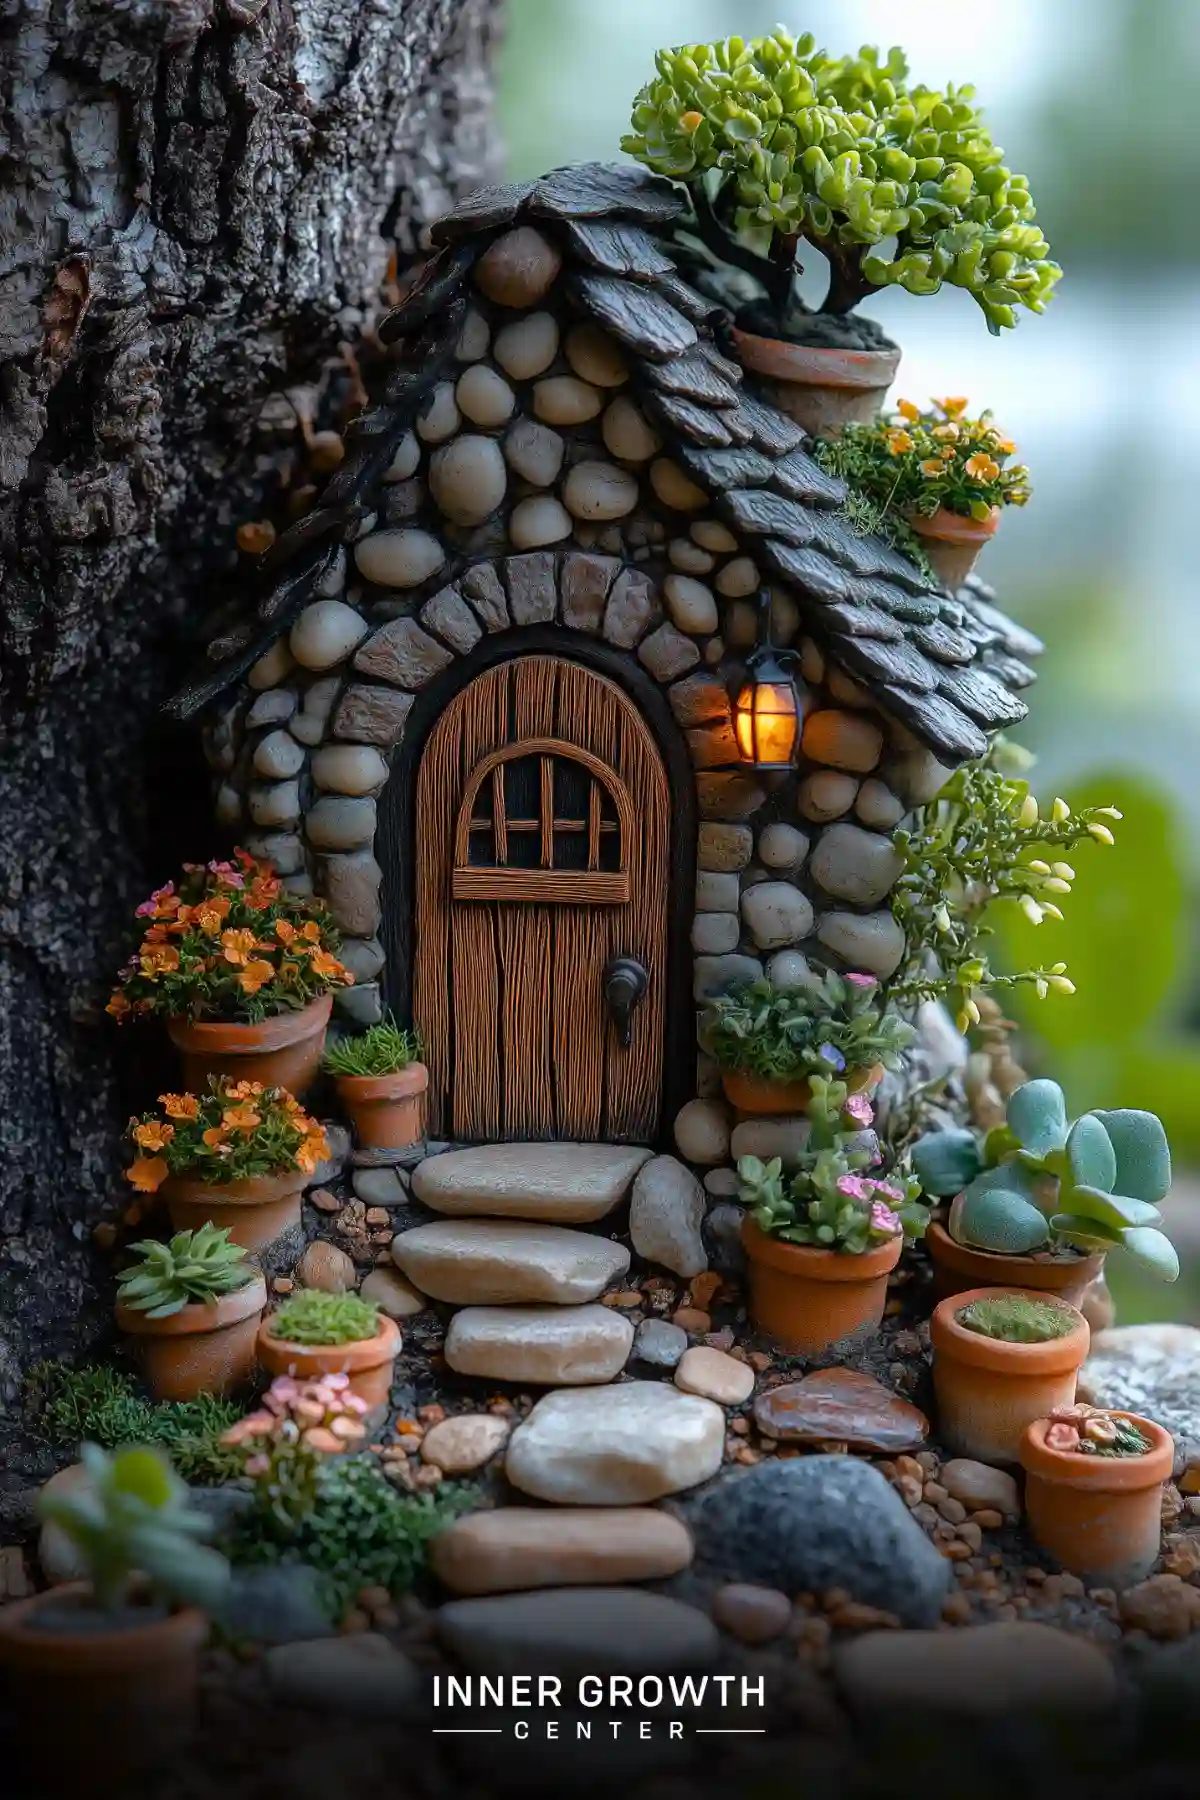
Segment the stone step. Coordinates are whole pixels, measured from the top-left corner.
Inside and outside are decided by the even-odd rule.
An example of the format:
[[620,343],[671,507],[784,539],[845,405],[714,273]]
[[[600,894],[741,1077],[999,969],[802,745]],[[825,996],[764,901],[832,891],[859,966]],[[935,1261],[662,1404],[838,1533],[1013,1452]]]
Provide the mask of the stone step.
[[577,1305],[592,1301],[629,1268],[630,1252],[624,1246],[586,1232],[514,1220],[454,1219],[418,1226],[395,1236],[391,1248],[392,1260],[421,1293],[450,1304],[487,1306],[528,1304]]
[[454,1216],[515,1218],[567,1225],[593,1222],[607,1215],[628,1196],[636,1173],[651,1156],[650,1149],[634,1146],[546,1142],[482,1145],[429,1157],[416,1168],[411,1187],[419,1200],[436,1212]]
[[429,1553],[433,1570],[442,1585],[456,1595],[473,1596],[549,1587],[618,1584],[667,1578],[685,1570],[692,1561],[693,1543],[686,1525],[671,1513],[651,1507],[553,1509],[513,1505],[477,1511],[454,1522],[435,1537]]
[[543,1386],[583,1386],[611,1382],[627,1362],[634,1336],[633,1324],[617,1312],[598,1303],[575,1306],[468,1306],[456,1314],[449,1325],[443,1349],[447,1364],[458,1373]]
[[619,1385],[558,1390],[543,1397],[514,1433],[506,1456],[505,1473],[514,1487],[535,1498],[563,1505],[617,1506],[643,1504],[697,1486],[719,1472],[725,1441],[725,1413],[714,1401],[682,1393],[674,1385],[653,1381],[633,1381]]
[[675,1599],[636,1588],[562,1588],[525,1593],[455,1600],[441,1607],[435,1616],[439,1643],[470,1672],[492,1674],[529,1672],[571,1677],[587,1674],[679,1672],[709,1666],[719,1654],[719,1633],[706,1613]]

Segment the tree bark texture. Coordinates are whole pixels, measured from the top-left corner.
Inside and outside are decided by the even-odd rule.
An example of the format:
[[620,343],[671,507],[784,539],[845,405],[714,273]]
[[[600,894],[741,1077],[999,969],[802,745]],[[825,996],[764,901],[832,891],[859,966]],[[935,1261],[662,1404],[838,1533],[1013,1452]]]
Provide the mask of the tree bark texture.
[[77,1353],[101,1330],[111,1298],[111,1272],[91,1243],[96,1221],[122,1207],[118,1134],[132,1103],[154,1095],[166,1066],[142,1037],[137,1071],[103,1011],[110,981],[128,946],[133,908],[153,884],[210,851],[209,797],[197,743],[156,727],[156,712],[193,661],[206,619],[237,583],[236,523],[262,513],[266,463],[256,425],[267,397],[309,379],[341,341],[354,340],[392,252],[412,253],[424,224],[480,180],[495,179],[488,103],[499,0],[126,0],[16,0],[0,26],[0,629],[4,738],[0,767],[0,1412],[15,1405],[22,1369],[38,1356]]

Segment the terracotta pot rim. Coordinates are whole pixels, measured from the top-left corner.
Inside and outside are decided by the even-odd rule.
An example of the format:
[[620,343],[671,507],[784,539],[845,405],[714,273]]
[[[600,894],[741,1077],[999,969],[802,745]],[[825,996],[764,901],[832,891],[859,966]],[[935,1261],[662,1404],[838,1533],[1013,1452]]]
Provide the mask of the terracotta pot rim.
[[336,1075],[334,1079],[338,1090],[349,1103],[399,1099],[425,1092],[428,1086],[428,1068],[423,1062],[413,1062],[402,1069],[378,1076]]
[[982,544],[996,534],[1001,516],[1001,508],[993,507],[990,519],[982,521],[959,514],[944,507],[932,515],[923,515],[914,511],[907,513],[907,520],[913,530],[922,536],[953,544]]
[[751,1259],[783,1271],[799,1279],[820,1282],[851,1282],[872,1280],[891,1271],[899,1261],[903,1248],[903,1238],[897,1237],[858,1255],[822,1248],[787,1243],[762,1231],[751,1215],[743,1220],[741,1235],[743,1246]]
[[380,1328],[374,1337],[339,1345],[301,1345],[276,1337],[269,1331],[274,1313],[263,1320],[258,1332],[259,1351],[267,1350],[279,1361],[321,1368],[323,1373],[342,1372],[352,1373],[374,1368],[394,1358],[401,1346],[401,1334],[395,1321],[382,1314],[380,1318]]
[[[965,1290],[938,1303],[930,1319],[930,1334],[934,1351],[953,1361],[990,1372],[1015,1378],[1065,1373],[1082,1365],[1090,1345],[1090,1328],[1079,1309],[1045,1291],[991,1286]],[[986,1337],[958,1324],[956,1314],[974,1300],[1013,1296],[1055,1305],[1074,1314],[1075,1329],[1061,1337],[1042,1343],[1013,1343]]]
[[800,345],[786,340],[743,331],[735,326],[732,333],[740,360],[745,368],[774,379],[805,385],[867,391],[890,387],[903,354],[898,347],[887,350],[868,350]]
[[285,1048],[312,1035],[327,1023],[331,1013],[333,996],[330,992],[318,996],[304,1007],[275,1014],[256,1024],[227,1021],[192,1021],[185,1015],[168,1017],[167,1028],[172,1042],[181,1050],[233,1056]]
[[1159,1485],[1170,1477],[1174,1463],[1175,1445],[1171,1434],[1156,1422],[1120,1409],[1111,1409],[1113,1416],[1130,1421],[1151,1440],[1151,1449],[1138,1457],[1095,1457],[1053,1449],[1044,1442],[1051,1420],[1039,1419],[1027,1427],[1020,1444],[1020,1462],[1026,1473],[1063,1487],[1100,1492],[1130,1492]]
[[304,1188],[311,1177],[299,1168],[226,1183],[204,1181],[201,1177],[182,1174],[170,1176],[163,1182],[159,1191],[167,1201],[174,1199],[200,1205],[257,1207],[272,1204]]
[[[952,1236],[943,1224],[936,1220],[929,1223],[925,1236],[930,1252],[947,1266],[961,1273],[985,1274],[993,1265],[1000,1269],[1012,1266],[1017,1274],[1026,1268],[1064,1270],[1072,1281],[1083,1276],[1091,1264],[1095,1264],[1094,1273],[1099,1274],[1106,1255],[1103,1250],[1041,1260],[1028,1255],[988,1251],[961,1244]],[[983,1285],[995,1287],[1008,1285],[997,1281]]]
[[155,1319],[117,1299],[114,1310],[117,1326],[129,1336],[190,1336],[207,1334],[240,1323],[265,1307],[267,1300],[266,1282],[261,1272],[255,1271],[245,1285],[208,1303],[193,1302],[166,1318]]
[[209,1634],[209,1619],[197,1608],[180,1608],[166,1618],[110,1632],[69,1633],[25,1629],[29,1618],[47,1604],[91,1594],[88,1582],[74,1582],[60,1585],[0,1609],[0,1663],[21,1664],[51,1672],[57,1669],[95,1667],[104,1675],[129,1671],[160,1660],[168,1647],[200,1648]]

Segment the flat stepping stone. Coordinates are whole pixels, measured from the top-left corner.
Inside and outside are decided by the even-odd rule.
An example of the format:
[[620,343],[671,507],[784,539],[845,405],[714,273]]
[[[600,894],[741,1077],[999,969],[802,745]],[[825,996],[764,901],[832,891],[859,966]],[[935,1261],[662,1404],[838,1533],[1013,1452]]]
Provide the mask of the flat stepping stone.
[[692,1538],[686,1526],[671,1514],[654,1508],[574,1508],[563,1511],[507,1505],[491,1511],[478,1511],[454,1522],[431,1542],[430,1563],[438,1579],[454,1594],[476,1596],[525,1589],[629,1583],[670,1577],[689,1567],[692,1557]]
[[417,1198],[437,1213],[471,1217],[506,1217],[560,1224],[590,1223],[603,1218],[627,1197],[637,1172],[652,1154],[647,1148],[595,1144],[547,1143],[525,1144],[513,1143],[454,1151],[425,1159],[414,1172],[412,1186]]
[[572,1677],[588,1674],[677,1672],[709,1666],[719,1654],[720,1636],[707,1614],[673,1599],[634,1588],[567,1588],[457,1600],[445,1604],[436,1614],[438,1641],[472,1673],[538,1673]]
[[554,1226],[539,1226],[514,1220],[441,1220],[396,1235],[391,1246],[392,1260],[422,1293],[455,1305],[517,1305],[525,1303],[576,1305],[592,1301],[629,1268],[630,1250],[599,1236]]
[[504,1469],[510,1482],[524,1493],[562,1505],[641,1505],[693,1487],[713,1476],[722,1465],[726,1414],[712,1401],[683,1393],[668,1383],[634,1381],[611,1387],[567,1389],[542,1398],[511,1438]]
[[402,1715],[419,1705],[426,1680],[422,1671],[384,1636],[372,1633],[297,1642],[268,1649],[261,1662],[270,1695],[281,1703],[368,1719]]
[[467,1306],[452,1319],[443,1346],[447,1364],[458,1373],[545,1386],[598,1384],[612,1381],[627,1362],[634,1338],[634,1324],[612,1309],[595,1303],[581,1306]]
[[929,1422],[920,1411],[867,1374],[847,1368],[830,1368],[762,1392],[754,1403],[754,1417],[762,1432],[787,1442],[835,1443],[882,1455],[891,1455],[923,1449],[929,1434]]
[[834,1678],[852,1711],[874,1722],[883,1714],[910,1722],[916,1716],[931,1714],[979,1721],[1024,1718],[1037,1714],[1106,1714],[1118,1702],[1117,1678],[1106,1649],[1077,1633],[1031,1622],[999,1622],[963,1630],[876,1631],[861,1635],[834,1652]]

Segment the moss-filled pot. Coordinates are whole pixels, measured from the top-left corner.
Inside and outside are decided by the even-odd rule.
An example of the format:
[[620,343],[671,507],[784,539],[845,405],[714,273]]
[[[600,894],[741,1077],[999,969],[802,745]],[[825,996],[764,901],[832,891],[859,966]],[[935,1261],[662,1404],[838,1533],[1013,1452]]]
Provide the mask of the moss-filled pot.
[[[196,1609],[162,1612],[148,1607],[146,1623],[129,1622],[130,1607],[110,1625],[90,1606],[91,1590],[85,1583],[71,1583],[0,1609],[0,1662],[14,1725],[18,1760],[30,1773],[79,1784],[78,1793],[129,1793],[128,1780],[185,1747],[196,1721],[200,1654],[209,1634],[208,1620]],[[79,1610],[79,1629],[71,1629],[71,1612]]]
[[425,1101],[428,1084],[428,1069],[419,1062],[388,1074],[376,1076],[336,1076],[336,1087],[338,1096],[350,1117],[359,1145],[366,1148],[401,1149],[418,1142],[423,1137]]
[[164,1318],[152,1319],[144,1312],[118,1302],[115,1311],[118,1328],[136,1340],[145,1378],[157,1401],[187,1401],[206,1393],[227,1395],[250,1383],[256,1366],[256,1334],[267,1299],[265,1280],[257,1274],[244,1286],[205,1304],[193,1303]]
[[939,1301],[983,1287],[1033,1291],[1059,1297],[1076,1308],[1104,1268],[1105,1252],[1047,1259],[982,1251],[958,1243],[940,1223],[932,1222],[923,1238],[933,1262],[934,1296]]
[[349,1387],[374,1411],[386,1405],[391,1384],[393,1363],[402,1343],[400,1330],[392,1319],[381,1316],[378,1330],[372,1338],[334,1345],[315,1345],[294,1343],[275,1337],[272,1332],[273,1314],[260,1324],[257,1337],[257,1354],[260,1364],[273,1378],[290,1374],[301,1380],[313,1380],[329,1374],[344,1373],[349,1377]]
[[[791,1081],[773,1080],[736,1070],[723,1070],[721,1077],[723,1090],[728,1101],[739,1112],[755,1115],[796,1115],[805,1113],[811,1098],[811,1086],[807,1079]],[[860,1093],[878,1084],[885,1072],[880,1064],[846,1070],[840,1078],[851,1093]]]
[[798,1354],[814,1354],[847,1336],[879,1325],[886,1304],[888,1275],[899,1261],[903,1245],[899,1236],[858,1255],[788,1243],[763,1231],[749,1216],[742,1225],[742,1242],[748,1261],[751,1323],[783,1348]]
[[1091,1332],[1081,1313],[1055,1296],[1050,1302],[1071,1314],[1071,1329],[1063,1335],[1039,1342],[1014,1342],[988,1336],[964,1326],[956,1315],[973,1302],[1013,1296],[1045,1305],[1047,1294],[1010,1289],[981,1288],[962,1292],[937,1304],[930,1322],[938,1436],[954,1455],[994,1464],[1016,1465],[1024,1432],[1031,1423],[1074,1401],[1078,1372],[1088,1353]]
[[160,1188],[174,1230],[195,1230],[207,1222],[229,1231],[231,1241],[252,1252],[264,1249],[301,1220],[301,1196],[308,1177],[299,1169],[223,1183],[209,1182],[182,1175],[170,1176]]
[[1147,1577],[1160,1552],[1163,1485],[1172,1472],[1175,1448],[1171,1435],[1162,1426],[1133,1414],[1117,1412],[1113,1416],[1128,1420],[1151,1442],[1151,1449],[1141,1456],[1102,1456],[1054,1449],[1045,1443],[1050,1420],[1041,1418],[1027,1427],[1020,1444],[1020,1462],[1026,1473],[1025,1508],[1028,1525],[1037,1543],[1058,1565],[1093,1585],[1120,1590]]
[[186,1090],[198,1094],[206,1093],[209,1076],[224,1075],[235,1081],[246,1080],[285,1089],[301,1099],[317,1077],[333,996],[325,993],[301,1009],[277,1014],[255,1024],[200,1021],[196,1023],[184,1017],[168,1019],[169,1036],[181,1055]]
[[897,372],[901,355],[899,348],[873,350],[808,346],[733,328],[733,336],[742,366],[761,378],[773,402],[813,437],[834,437],[848,424],[875,421]]

